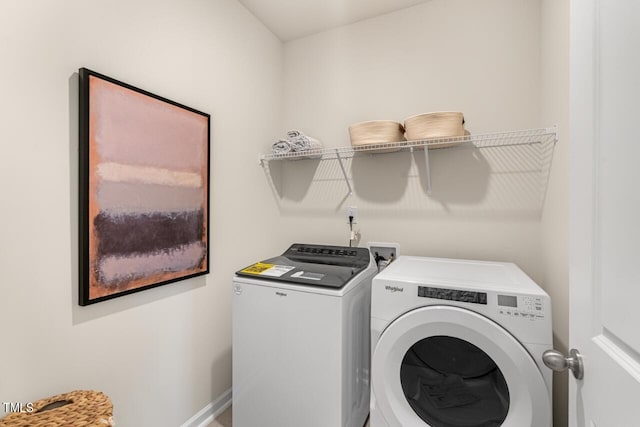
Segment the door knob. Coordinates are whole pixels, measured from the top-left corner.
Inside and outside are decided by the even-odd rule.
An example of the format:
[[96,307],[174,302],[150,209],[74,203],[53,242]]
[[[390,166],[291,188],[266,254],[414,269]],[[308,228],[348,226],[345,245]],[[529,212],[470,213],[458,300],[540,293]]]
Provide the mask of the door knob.
[[570,349],[570,357],[565,357],[562,353],[556,350],[548,350],[544,352],[542,358],[545,365],[549,368],[555,371],[561,372],[570,369],[575,378],[579,380],[583,379],[584,371],[582,357],[577,349]]

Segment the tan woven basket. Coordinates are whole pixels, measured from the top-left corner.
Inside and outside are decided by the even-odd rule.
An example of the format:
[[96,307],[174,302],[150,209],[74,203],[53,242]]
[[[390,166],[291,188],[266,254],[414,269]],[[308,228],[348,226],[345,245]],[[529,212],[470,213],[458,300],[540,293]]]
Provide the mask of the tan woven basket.
[[388,120],[377,120],[358,123],[354,124],[349,127],[350,140],[353,147],[365,151],[369,150],[380,153],[398,151],[400,148],[377,149],[375,145],[404,141],[404,129],[401,123]]
[[[407,118],[404,123],[407,140],[418,140],[434,138],[450,138],[464,136],[465,134],[463,113],[459,112],[436,112],[430,113],[420,114]],[[428,148],[440,148],[456,144],[459,142],[445,142],[438,144],[430,144]]]
[[33,409],[32,413],[26,412],[12,413],[0,420],[0,427],[102,427],[113,426],[113,406],[110,400],[104,393],[96,391],[75,391],[43,399],[33,403]]

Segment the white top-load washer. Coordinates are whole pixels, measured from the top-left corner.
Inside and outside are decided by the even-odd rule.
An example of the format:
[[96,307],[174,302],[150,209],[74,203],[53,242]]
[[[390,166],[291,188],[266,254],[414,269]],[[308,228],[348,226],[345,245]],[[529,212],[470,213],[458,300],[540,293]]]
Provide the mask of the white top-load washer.
[[552,373],[542,362],[543,351],[552,348],[551,306],[549,296],[514,264],[505,263],[403,256],[373,279],[371,312],[372,360],[371,427],[550,427],[552,423]]
[[363,427],[369,411],[370,371],[370,308],[371,282],[376,269],[368,249],[320,245],[294,244],[282,255],[257,263],[237,272],[233,282],[233,378],[232,395],[234,427]]

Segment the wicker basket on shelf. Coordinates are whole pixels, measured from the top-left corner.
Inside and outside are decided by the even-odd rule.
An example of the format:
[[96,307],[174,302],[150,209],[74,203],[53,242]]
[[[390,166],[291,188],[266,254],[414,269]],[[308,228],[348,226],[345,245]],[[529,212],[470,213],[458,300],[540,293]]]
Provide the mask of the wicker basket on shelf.
[[377,146],[406,140],[404,139],[404,127],[398,122],[387,120],[370,121],[357,123],[350,126],[349,130],[351,145],[356,149],[363,151],[372,151],[380,153],[397,151],[401,148],[394,147],[390,148],[377,148]]
[[441,148],[460,143],[460,140],[453,140],[453,142],[446,141],[447,138],[452,139],[466,135],[464,127],[464,117],[462,112],[435,112],[415,115],[410,117],[405,120],[404,125],[407,140],[419,140],[436,138],[445,140],[440,143],[431,143],[428,148]]
[[113,426],[113,406],[108,396],[101,392],[79,390],[42,399],[33,403],[33,411],[27,412],[23,407],[23,412],[11,413],[0,420],[0,427],[104,427]]

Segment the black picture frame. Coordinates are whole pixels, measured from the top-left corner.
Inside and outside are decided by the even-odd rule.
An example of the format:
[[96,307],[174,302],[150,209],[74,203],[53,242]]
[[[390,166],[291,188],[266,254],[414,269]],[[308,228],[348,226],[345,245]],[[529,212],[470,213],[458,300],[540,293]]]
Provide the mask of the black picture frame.
[[210,211],[210,115],[88,69],[79,68],[79,305],[84,306],[209,273]]

